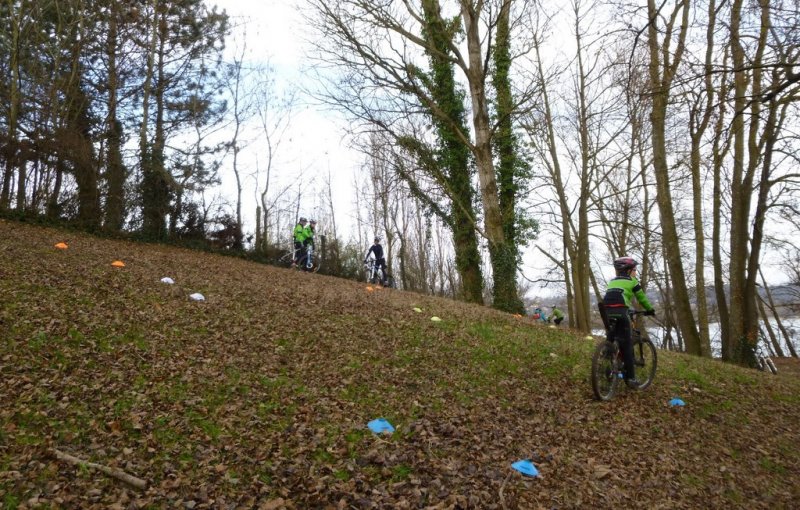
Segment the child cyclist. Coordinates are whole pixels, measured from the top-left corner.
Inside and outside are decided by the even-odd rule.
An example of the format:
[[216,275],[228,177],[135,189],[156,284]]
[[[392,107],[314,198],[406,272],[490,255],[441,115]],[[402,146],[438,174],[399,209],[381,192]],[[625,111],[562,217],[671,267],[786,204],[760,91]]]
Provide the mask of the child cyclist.
[[639,382],[635,377],[634,358],[631,334],[631,325],[628,310],[631,305],[631,300],[635,297],[637,301],[646,311],[646,315],[655,315],[654,310],[635,275],[636,271],[637,261],[630,257],[620,257],[613,262],[616,273],[616,277],[610,281],[603,301],[606,315],[611,325],[608,331],[608,340],[612,341],[616,337],[623,354],[626,384],[632,388],[639,388]]

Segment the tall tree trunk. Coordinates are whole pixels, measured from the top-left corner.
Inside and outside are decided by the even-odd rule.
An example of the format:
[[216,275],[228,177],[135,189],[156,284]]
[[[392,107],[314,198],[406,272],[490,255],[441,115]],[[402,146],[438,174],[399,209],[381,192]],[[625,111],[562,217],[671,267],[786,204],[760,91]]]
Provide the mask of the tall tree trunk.
[[[669,181],[670,175],[667,159],[665,133],[666,115],[671,84],[676,68],[680,64],[688,28],[688,0],[681,1],[677,8],[682,9],[681,26],[676,48],[671,63],[661,61],[661,52],[668,53],[669,48],[665,48],[659,43],[657,21],[660,17],[655,4],[655,0],[648,0],[648,15],[650,22],[648,26],[649,66],[650,81],[653,88],[651,117],[652,127],[653,161],[657,190],[656,198],[661,218],[663,241],[667,263],[672,281],[672,286],[675,296],[676,322],[686,345],[687,353],[701,355],[701,344],[690,303],[677,230]],[[667,33],[671,35],[672,25]],[[664,44],[670,39],[668,35]]]
[[427,51],[431,64],[433,79],[432,94],[445,119],[433,116],[440,144],[440,164],[445,167],[446,175],[445,180],[451,196],[451,205],[449,217],[443,217],[452,230],[455,253],[455,264],[461,280],[463,298],[469,302],[483,304],[483,281],[475,222],[477,216],[474,211],[475,193],[472,183],[473,172],[470,166],[470,150],[458,132],[466,133],[466,112],[454,76],[453,64],[445,56],[449,54],[452,35],[447,29],[441,17],[439,0],[423,0],[422,5],[426,23],[424,34],[432,50]]
[[[745,110],[747,102],[747,87],[748,79],[745,67],[745,56],[740,35],[742,0],[733,0],[730,25],[734,82],[734,116],[731,128],[734,137],[733,148],[733,158],[731,182],[731,204],[735,204],[731,209],[730,246],[730,265],[729,269],[730,287],[730,334],[729,343],[723,346],[723,359],[739,362],[742,360],[742,350],[747,344],[745,325],[741,318],[745,316],[745,273],[748,256],[748,225],[751,191],[747,185],[745,177]],[[754,361],[752,352],[750,358]]]
[[589,133],[590,112],[587,102],[587,93],[586,74],[583,62],[584,53],[579,14],[576,8],[575,24],[578,70],[578,127],[580,143],[580,191],[578,199],[578,231],[575,239],[577,257],[571,262],[574,270],[573,281],[575,288],[576,312],[579,329],[585,332],[590,331],[589,290],[591,270],[589,256],[589,216],[588,212],[592,175]]
[[142,111],[142,119],[140,127],[139,140],[140,161],[142,176],[141,188],[143,209],[142,214],[143,225],[142,230],[146,237],[155,238],[162,237],[165,229],[164,221],[159,212],[158,207],[160,201],[157,196],[160,186],[160,178],[156,155],[156,149],[149,139],[150,107],[152,99],[159,26],[159,12],[161,8],[159,0],[152,0],[150,5],[152,9],[152,17],[149,28],[150,35],[143,86]]
[[7,142],[4,156],[5,162],[2,189],[0,193],[0,210],[8,209],[10,205],[11,193],[11,183],[19,149],[18,130],[18,118],[21,100],[20,77],[20,62],[19,58],[20,42],[20,25],[23,14],[23,6],[15,6],[16,2],[7,1],[12,25],[10,29],[11,34],[10,59],[8,63],[10,75],[9,84],[9,115],[7,121]]
[[105,220],[104,225],[107,230],[118,232],[123,229],[125,214],[124,185],[127,177],[127,173],[122,159],[121,150],[123,133],[122,124],[117,117],[119,83],[118,82],[117,56],[118,38],[118,15],[112,7],[109,22],[109,30],[106,41],[106,52],[108,60],[108,112],[106,122],[106,137],[107,141],[105,178],[107,183],[107,192],[105,208]]
[[481,47],[481,35],[479,30],[480,10],[484,7],[483,2],[479,0],[477,7],[469,0],[461,0],[462,16],[465,32],[468,56],[467,78],[472,106],[472,119],[475,141],[473,149],[477,167],[484,215],[484,231],[488,239],[490,256],[493,272],[493,306],[504,311],[520,313],[524,312],[524,306],[517,293],[516,276],[517,269],[516,248],[508,243],[503,226],[503,220],[499,200],[497,183],[492,152],[492,133],[489,120],[488,98],[486,92],[486,75]]
[[65,122],[67,129],[63,132],[67,146],[63,148],[69,155],[78,190],[78,221],[85,228],[92,230],[97,229],[101,223],[101,217],[98,178],[98,171],[91,135],[91,105],[83,85],[83,79],[86,73],[82,61],[86,35],[84,14],[81,6],[74,6],[77,10],[78,22],[73,25],[71,37],[71,70],[64,92],[67,105]]
[[700,338],[700,350],[702,356],[711,357],[711,348],[709,328],[709,317],[706,293],[705,272],[705,241],[703,207],[704,199],[701,182],[701,140],[710,122],[715,94],[715,89],[712,82],[713,66],[714,33],[716,26],[716,0],[710,0],[708,7],[709,18],[706,33],[705,74],[705,90],[706,100],[704,104],[702,114],[693,109],[691,116],[692,121],[690,127],[691,146],[690,159],[690,166],[692,174],[693,208],[693,213],[695,240],[695,280],[698,326]]
[[[520,240],[523,233],[519,231],[522,222],[517,206],[517,198],[520,188],[520,183],[526,176],[528,172],[526,163],[518,157],[519,148],[514,128],[514,118],[515,104],[512,92],[510,73],[512,60],[511,51],[511,35],[510,18],[512,0],[505,0],[501,3],[497,24],[494,50],[492,54],[494,63],[493,83],[496,93],[496,131],[494,139],[498,160],[496,171],[499,190],[499,207],[508,257],[513,259],[515,269],[520,256]],[[513,270],[513,281],[516,288],[516,269]]]
[[[725,281],[725,274],[723,265],[722,242],[722,185],[723,163],[729,147],[729,141],[725,140],[726,101],[720,101],[716,122],[714,128],[712,150],[712,172],[713,178],[712,201],[712,261],[714,272],[714,288],[717,307],[717,319],[719,324],[721,343],[721,354],[723,359],[730,359],[729,348],[731,344],[731,323]],[[721,85],[717,96],[724,99],[728,95],[727,74],[723,73],[720,79]],[[722,64],[727,64],[728,56],[727,51]]]

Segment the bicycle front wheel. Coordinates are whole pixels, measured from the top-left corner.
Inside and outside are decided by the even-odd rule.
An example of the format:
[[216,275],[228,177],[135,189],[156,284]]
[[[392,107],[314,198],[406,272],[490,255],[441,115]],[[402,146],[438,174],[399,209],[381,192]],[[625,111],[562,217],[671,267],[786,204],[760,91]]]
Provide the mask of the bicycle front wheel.
[[634,362],[636,375],[640,382],[639,389],[643,390],[651,385],[655,377],[657,366],[657,351],[651,340],[640,340],[635,342],[633,347],[634,351]]
[[597,344],[592,360],[592,372],[591,376],[592,388],[595,396],[598,400],[605,401],[611,400],[615,393],[620,380],[619,375],[622,372],[618,371],[617,360],[618,347],[615,343],[604,340]]

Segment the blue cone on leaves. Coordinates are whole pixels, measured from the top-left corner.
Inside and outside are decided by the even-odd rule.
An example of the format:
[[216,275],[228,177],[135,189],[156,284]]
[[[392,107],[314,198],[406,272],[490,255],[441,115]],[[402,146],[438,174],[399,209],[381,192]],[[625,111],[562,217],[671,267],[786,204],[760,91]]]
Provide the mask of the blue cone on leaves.
[[395,429],[386,419],[382,418],[378,418],[373,420],[368,423],[368,428],[373,432],[377,434],[384,433],[384,432],[393,433]]
[[682,400],[676,397],[669,401],[669,405],[674,407],[675,406],[685,406],[685,402]]
[[530,460],[525,459],[516,462],[512,464],[512,468],[513,468],[523,474],[528,476],[535,477],[539,475],[538,471],[534,465]]

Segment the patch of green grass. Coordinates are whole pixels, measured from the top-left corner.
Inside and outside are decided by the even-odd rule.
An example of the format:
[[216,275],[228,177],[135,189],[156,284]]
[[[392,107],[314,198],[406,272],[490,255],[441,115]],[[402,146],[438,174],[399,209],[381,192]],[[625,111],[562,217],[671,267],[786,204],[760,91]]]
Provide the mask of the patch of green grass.
[[744,501],[744,500],[740,492],[734,488],[728,487],[723,494],[726,499],[733,503],[737,505],[741,505]]
[[135,403],[135,399],[129,396],[123,396],[115,401],[113,407],[113,413],[115,417],[119,417],[126,414],[134,407]]
[[392,481],[397,482],[403,481],[407,480],[410,476],[412,472],[412,468],[404,464],[400,464],[392,468]]
[[703,480],[697,476],[689,473],[685,473],[681,475],[681,479],[684,484],[696,488],[706,486]]
[[485,341],[490,341],[495,340],[496,336],[495,330],[492,325],[484,323],[475,323],[468,328],[468,332],[479,337],[480,338]]
[[195,411],[191,410],[186,413],[186,417],[190,425],[201,430],[205,435],[209,437],[215,442],[220,436],[223,430],[220,426],[207,416],[204,416]]
[[773,393],[769,396],[776,402],[779,402],[791,404],[796,404],[794,405],[800,404],[800,393],[784,394],[786,393]]
[[177,429],[172,427],[169,423],[169,418],[165,416],[161,416],[155,420],[154,425],[153,435],[156,440],[161,445],[163,449],[169,448],[183,441],[184,437]]
[[39,352],[47,346],[52,343],[52,339],[44,332],[36,332],[28,341],[28,348],[34,352]]
[[675,376],[679,379],[682,379],[688,382],[693,383],[698,387],[702,389],[706,389],[709,388],[709,383],[706,375],[688,365],[685,360],[681,359],[674,365]]
[[67,336],[70,345],[74,347],[78,347],[82,345],[86,339],[85,335],[76,329],[74,328],[70,328],[67,334]]
[[342,481],[346,481],[350,480],[351,476],[349,472],[346,470],[341,469],[334,471],[333,475],[335,479]]
[[730,400],[725,400],[718,403],[713,402],[705,403],[702,405],[698,411],[698,416],[704,419],[709,417],[713,415],[717,415],[723,412],[727,411],[731,411],[735,407],[735,403]]
[[159,386],[158,391],[161,398],[168,402],[174,403],[182,401],[186,399],[189,393],[189,387],[187,383],[179,380],[170,380],[172,381],[167,381]]
[[776,462],[768,457],[764,457],[759,461],[759,465],[764,469],[772,473],[783,475],[787,475],[787,469],[782,465]]
[[266,471],[260,471],[257,475],[258,480],[266,485],[272,485],[273,481],[271,473],[270,473]]
[[334,460],[334,456],[329,452],[323,448],[320,448],[315,451],[313,455],[314,460],[318,462],[322,463],[331,464]]
[[756,379],[752,376],[741,371],[738,371],[733,374],[732,379],[735,384],[739,386],[753,386],[757,383]]
[[13,488],[5,485],[7,484],[2,484],[0,487],[0,492],[4,492],[6,494],[4,495],[2,509],[15,510],[20,506],[20,501],[19,497],[9,492]]

